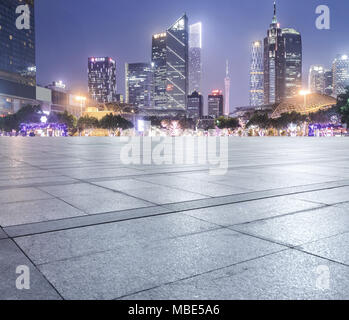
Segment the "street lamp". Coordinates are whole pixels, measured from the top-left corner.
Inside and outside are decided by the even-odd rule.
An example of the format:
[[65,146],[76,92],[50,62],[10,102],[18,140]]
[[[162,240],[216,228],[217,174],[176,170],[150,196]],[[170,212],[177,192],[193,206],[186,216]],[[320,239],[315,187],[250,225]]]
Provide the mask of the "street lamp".
[[78,96],[77,95],[76,100],[80,102],[80,117],[82,117],[83,111],[82,112],[83,108],[83,104],[85,103],[86,99],[87,98],[82,96]]
[[307,97],[311,92],[307,90],[301,90],[299,93],[300,95],[304,97],[304,111],[306,115],[307,112],[306,107],[307,101]]

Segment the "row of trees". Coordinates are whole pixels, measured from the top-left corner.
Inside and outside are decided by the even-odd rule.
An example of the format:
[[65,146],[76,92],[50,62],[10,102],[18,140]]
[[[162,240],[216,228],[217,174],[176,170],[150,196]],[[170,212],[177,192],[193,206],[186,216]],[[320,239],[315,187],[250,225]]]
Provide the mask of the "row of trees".
[[[333,119],[339,120],[340,116],[340,113],[338,113],[338,107],[336,106],[328,110],[321,110],[315,113],[312,113],[308,115],[304,115],[296,112],[286,113],[282,114],[279,118],[275,119],[269,118],[268,113],[263,113],[257,112],[252,116],[247,124],[247,127],[256,126],[262,129],[272,128],[277,129],[282,129],[286,128],[291,123],[299,125],[305,122],[314,123],[331,123]],[[343,123],[345,123],[344,119],[342,118]]]
[[[108,114],[99,121],[97,118],[85,116],[78,119],[74,116],[66,111],[62,113],[57,113],[51,112],[47,119],[47,123],[58,123],[65,124],[71,133],[80,132],[87,129],[100,128],[111,130],[122,129],[126,130],[127,129],[133,128],[133,124],[119,115]],[[5,132],[18,131],[22,123],[40,123],[43,116],[45,115],[39,106],[27,106],[20,109],[17,113],[0,118],[0,130]]]
[[0,130],[3,131],[9,132],[13,130],[18,130],[20,126],[21,123],[33,123],[40,122],[40,119],[43,115],[40,107],[38,106],[27,106],[25,107],[20,109],[17,113],[5,116],[5,117],[0,118]]

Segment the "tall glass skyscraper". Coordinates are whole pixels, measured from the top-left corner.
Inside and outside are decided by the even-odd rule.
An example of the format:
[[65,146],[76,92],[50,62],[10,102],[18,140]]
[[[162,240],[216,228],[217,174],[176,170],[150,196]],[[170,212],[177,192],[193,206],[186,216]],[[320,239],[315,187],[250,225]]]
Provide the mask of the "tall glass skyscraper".
[[166,88],[167,78],[167,67],[166,60],[167,54],[166,45],[167,33],[160,33],[152,36],[152,66],[154,70],[153,81],[153,104],[154,108],[159,109],[165,109],[167,106]]
[[282,35],[282,30],[276,16],[276,4],[274,1],[274,14],[271,25],[267,32],[267,36],[264,40],[264,98],[265,104],[272,104],[280,102],[283,98],[285,94],[285,52],[284,39]]
[[91,99],[96,101],[99,103],[109,103],[115,101],[116,89],[116,62],[112,58],[108,57],[89,57],[88,60],[88,88]]
[[0,79],[29,86],[36,86],[36,81],[35,45],[35,31],[34,8],[34,0],[0,0]]
[[348,87],[349,85],[349,57],[346,55],[338,55],[333,62],[333,94],[336,96],[345,93],[347,85]]
[[333,71],[331,70],[325,70],[324,77],[325,85],[325,89],[324,93],[327,95],[332,96],[333,94]]
[[285,98],[290,98],[296,96],[301,91],[302,87],[302,39],[300,33],[294,29],[290,28],[282,29],[282,35],[284,40],[285,58]]
[[250,106],[260,106],[264,104],[264,79],[263,56],[263,46],[262,41],[255,41],[252,43],[251,52],[250,77]]
[[125,68],[125,75],[126,83],[125,87],[126,91],[126,102],[140,108],[151,107],[152,86],[153,76],[153,71],[152,67],[150,63],[126,63]]
[[290,98],[298,94],[302,87],[302,43],[301,34],[294,29],[290,28],[281,29],[276,16],[276,3],[274,0],[274,16],[266,37],[264,41],[264,98],[265,104],[272,104],[281,102],[284,98]]
[[167,109],[186,110],[186,106],[188,93],[189,57],[189,43],[188,20],[187,16],[183,15],[169,28],[167,30],[166,56],[167,70],[167,79],[166,94],[168,99],[167,104]]
[[201,22],[194,24],[189,26],[189,94],[193,93],[194,91],[201,92],[202,67],[201,57],[202,45],[202,26]]
[[183,15],[164,33],[153,35],[152,48],[152,62],[154,69],[154,86],[153,90],[154,108],[159,109],[186,110],[186,105],[189,86],[189,43],[188,20],[187,16]]
[[325,67],[321,65],[312,65],[309,70],[308,85],[309,91],[313,93],[317,93],[324,94],[325,92]]
[[208,96],[208,116],[214,119],[220,117],[224,115],[224,99],[222,90],[213,90],[211,94],[209,95]]

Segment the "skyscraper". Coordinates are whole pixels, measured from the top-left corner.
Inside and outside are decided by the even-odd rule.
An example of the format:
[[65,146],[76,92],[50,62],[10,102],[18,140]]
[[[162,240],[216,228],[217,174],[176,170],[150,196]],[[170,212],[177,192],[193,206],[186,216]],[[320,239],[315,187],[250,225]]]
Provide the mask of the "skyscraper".
[[166,60],[167,54],[166,45],[167,33],[162,33],[156,34],[152,36],[152,65],[154,70],[153,83],[153,100],[154,108],[159,109],[163,109],[167,107],[166,87],[167,77],[167,67]]
[[290,28],[281,29],[276,16],[276,3],[274,0],[274,16],[266,37],[264,41],[264,98],[265,104],[272,104],[281,102],[284,98],[290,98],[298,94],[302,87],[302,43],[301,34],[294,29]]
[[188,118],[197,119],[198,119],[202,118],[203,114],[203,96],[196,91],[195,91],[190,95],[188,95],[187,112],[187,114]]
[[167,79],[166,94],[168,99],[167,104],[167,109],[186,110],[186,106],[188,93],[189,55],[189,42],[188,23],[188,19],[186,15],[182,15],[170,28],[167,29],[166,53],[167,73]]
[[88,86],[89,94],[91,98],[99,103],[109,103],[115,101],[116,87],[116,62],[112,58],[108,57],[92,57],[88,59]]
[[346,87],[349,86],[349,57],[346,55],[338,55],[333,62],[333,94],[336,96],[345,93]]
[[309,91],[312,93],[317,93],[324,94],[325,92],[325,70],[324,66],[320,65],[312,65],[309,70],[308,85]]
[[202,26],[201,22],[194,24],[189,26],[189,94],[195,91],[201,92],[202,65],[201,59],[202,41]]
[[224,101],[223,94],[222,90],[213,90],[211,94],[208,97],[208,116],[213,118],[217,118],[224,115]]
[[187,16],[183,14],[173,25],[169,27],[165,33],[153,35],[152,48],[152,61],[154,69],[154,84],[153,91],[154,107],[158,109],[186,110],[187,96],[189,87],[189,43],[188,20]]
[[[0,79],[23,85],[32,86],[36,85],[35,43],[35,31],[34,8],[34,0],[1,0],[0,5],[0,75]],[[18,6],[21,10],[16,12]]]
[[282,29],[282,34],[284,42],[285,56],[285,85],[284,98],[290,98],[296,96],[301,91],[302,87],[302,39],[300,33],[294,29],[290,28]]
[[34,0],[1,0],[0,3],[0,116],[16,112],[25,105],[32,104],[38,104],[35,100],[37,96],[35,54],[35,27]]
[[224,81],[225,83],[225,97],[224,114],[225,116],[229,116],[230,112],[230,87],[231,81],[230,83],[229,68],[229,63],[227,59],[226,64],[226,76]]
[[329,96],[332,96],[333,94],[333,71],[331,70],[325,70],[324,77],[325,86],[325,90],[324,93]]
[[153,71],[150,63],[125,63],[125,76],[126,82],[125,86],[126,92],[126,102],[140,108],[149,107],[151,106],[152,86],[153,75]]
[[264,40],[264,96],[265,104],[272,104],[280,102],[283,98],[285,94],[285,49],[284,40],[281,29],[276,16],[276,4],[274,1],[274,15],[270,27],[267,32],[267,36]]
[[264,104],[264,79],[263,56],[263,46],[262,41],[255,41],[252,43],[251,54],[250,77],[250,106],[260,106]]

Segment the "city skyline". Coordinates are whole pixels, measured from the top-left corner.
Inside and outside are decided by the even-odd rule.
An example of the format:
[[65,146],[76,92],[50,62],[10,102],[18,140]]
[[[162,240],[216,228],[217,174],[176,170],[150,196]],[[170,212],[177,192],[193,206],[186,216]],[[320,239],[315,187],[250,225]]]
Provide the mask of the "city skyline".
[[[232,107],[249,104],[249,57],[250,43],[256,39],[262,39],[265,35],[265,31],[270,23],[273,1],[266,1],[260,2],[251,0],[247,3],[239,3],[235,6],[223,0],[219,2],[223,17],[232,17],[224,21],[217,21],[208,13],[212,5],[204,1],[198,8],[196,0],[185,4],[179,1],[177,5],[168,5],[161,15],[155,5],[154,13],[145,13],[141,10],[137,10],[135,23],[128,26],[132,35],[127,41],[117,29],[111,26],[121,26],[118,22],[108,22],[108,26],[111,30],[105,32],[106,36],[99,36],[99,27],[95,25],[95,21],[99,21],[102,16],[112,16],[102,10],[115,5],[106,0],[99,5],[94,1],[90,1],[91,6],[96,5],[94,12],[95,20],[91,19],[91,13],[89,9],[83,10],[75,15],[79,1],[67,4],[62,0],[61,4],[53,3],[56,14],[54,19],[49,20],[46,13],[51,5],[49,1],[45,2],[37,0],[36,10],[40,13],[36,26],[38,43],[37,65],[38,69],[38,81],[42,86],[55,80],[63,80],[69,88],[79,91],[86,90],[86,80],[85,66],[81,66],[81,59],[85,60],[87,56],[111,56],[116,60],[118,71],[117,80],[118,92],[124,94],[124,63],[129,63],[149,60],[150,43],[149,38],[153,33],[160,32],[185,11],[189,17],[189,23],[202,22],[203,30],[203,86],[202,93],[205,97],[215,88],[224,89],[225,61],[228,57],[231,62],[231,81],[232,85],[230,103]],[[303,86],[307,83],[307,73],[312,64],[322,64],[329,69],[336,54],[343,54],[349,52],[349,44],[342,42],[345,20],[341,12],[348,5],[340,1],[331,5],[331,14],[337,18],[331,20],[331,30],[317,30],[315,26],[316,15],[315,10],[320,1],[310,1],[302,5],[302,13],[297,12],[301,1],[278,1],[278,18],[282,28],[293,27],[302,33],[303,41],[304,62],[303,69]],[[60,29],[55,27],[63,17],[63,13],[76,18],[76,28],[62,39],[62,31],[71,25],[64,26]],[[62,52],[56,53],[52,44],[47,48],[51,42],[53,37],[56,43],[71,47],[75,53],[69,52],[71,63],[62,66],[59,56],[64,56],[68,53]],[[52,26],[52,37],[50,41],[44,41],[43,29],[49,22]],[[244,30],[237,27],[243,18],[248,18],[248,27]],[[131,5],[121,1],[118,5],[126,10]],[[329,44],[324,52],[321,47],[324,42]],[[57,60],[55,64],[49,68],[49,62],[53,60]],[[86,41],[87,30],[92,41]],[[231,25],[234,17],[238,19]],[[118,13],[114,12],[113,16],[118,17]],[[137,13],[142,11],[142,17]],[[116,40],[110,41],[111,37]]]

